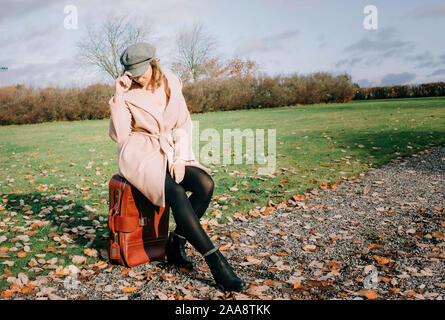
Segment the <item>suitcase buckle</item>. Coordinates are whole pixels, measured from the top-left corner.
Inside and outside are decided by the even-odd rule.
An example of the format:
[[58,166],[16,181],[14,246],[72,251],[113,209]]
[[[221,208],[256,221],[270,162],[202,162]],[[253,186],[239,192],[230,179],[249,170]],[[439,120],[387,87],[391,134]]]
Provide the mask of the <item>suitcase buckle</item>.
[[140,217],[139,220],[139,226],[144,226],[148,224],[148,218],[146,217]]

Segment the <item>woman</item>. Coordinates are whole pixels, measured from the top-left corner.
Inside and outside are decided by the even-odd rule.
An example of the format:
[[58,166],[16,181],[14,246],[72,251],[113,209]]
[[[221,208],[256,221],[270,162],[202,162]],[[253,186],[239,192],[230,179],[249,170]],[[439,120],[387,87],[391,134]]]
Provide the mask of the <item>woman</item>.
[[[151,201],[154,205],[163,207],[167,204],[171,207],[176,224],[176,230],[170,233],[166,249],[167,261],[181,267],[193,267],[192,262],[187,257],[183,248],[187,240],[205,259],[216,282],[225,291],[241,291],[247,288],[245,281],[238,278],[223,255],[213,244],[200,224],[200,219],[208,207],[213,193],[214,183],[210,175],[211,171],[196,160],[192,148],[192,121],[182,91],[182,80],[170,71],[161,69],[159,59],[155,57],[155,47],[148,43],[137,43],[130,46],[121,54],[120,61],[125,70],[124,74],[115,81],[115,93],[109,102],[111,115],[109,133],[111,139],[118,143],[118,172]],[[175,129],[175,139],[171,135],[171,129]],[[192,191],[189,198],[186,191]]]

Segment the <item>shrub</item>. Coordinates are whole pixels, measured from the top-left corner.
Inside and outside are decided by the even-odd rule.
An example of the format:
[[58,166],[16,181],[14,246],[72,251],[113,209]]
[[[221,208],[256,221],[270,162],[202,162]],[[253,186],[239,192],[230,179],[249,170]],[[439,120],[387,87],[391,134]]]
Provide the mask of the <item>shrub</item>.
[[445,82],[436,82],[432,83],[429,83],[413,85],[405,85],[389,86],[366,88],[360,88],[355,90],[354,100],[380,99],[397,98],[425,97],[445,96]]
[[[263,76],[254,77],[249,75],[219,79],[207,79],[192,83],[184,83],[183,92],[189,109],[192,113],[212,111],[278,107],[289,105],[339,102],[343,103],[351,100],[356,90],[349,75],[344,74],[335,76],[328,73],[320,72],[308,75],[300,75],[294,74],[287,76],[277,75],[273,77]],[[21,87],[6,87],[0,88],[0,125],[17,124],[26,124],[53,121],[66,121],[109,118],[109,110],[108,101],[114,92],[114,87],[103,84],[96,84],[83,88],[48,88],[40,89]]]

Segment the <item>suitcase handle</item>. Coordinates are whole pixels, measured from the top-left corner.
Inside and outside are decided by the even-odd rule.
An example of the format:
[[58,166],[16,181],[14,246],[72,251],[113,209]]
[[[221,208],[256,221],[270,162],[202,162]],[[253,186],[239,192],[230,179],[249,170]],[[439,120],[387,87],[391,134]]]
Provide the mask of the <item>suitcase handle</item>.
[[[109,214],[110,220],[109,224],[110,228],[114,235],[116,235],[116,230],[118,231],[131,232],[128,228],[132,229],[131,225],[133,224],[126,219],[130,219],[132,218],[122,217],[118,222],[114,221],[120,216],[117,215],[116,208],[117,202],[115,202],[115,207],[111,208]],[[141,211],[138,218],[133,218],[138,220],[134,222],[136,223],[138,227],[142,227],[148,225],[148,217],[143,216]],[[124,187],[119,195],[120,200],[119,203],[118,208],[121,208],[122,201],[124,190],[126,185],[125,183]],[[114,211],[114,213],[111,212]]]

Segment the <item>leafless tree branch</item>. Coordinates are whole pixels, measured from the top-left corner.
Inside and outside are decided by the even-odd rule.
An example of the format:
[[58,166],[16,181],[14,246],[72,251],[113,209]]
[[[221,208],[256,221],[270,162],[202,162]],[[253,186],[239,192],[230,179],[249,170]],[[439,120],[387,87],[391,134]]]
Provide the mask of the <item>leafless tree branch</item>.
[[140,19],[125,14],[120,16],[112,15],[108,15],[103,24],[99,26],[91,24],[87,25],[87,33],[84,38],[76,43],[78,50],[78,59],[86,65],[92,65],[98,68],[99,70],[108,74],[114,79],[120,76],[123,70],[119,60],[122,53],[128,46],[137,42],[145,41],[149,41],[150,34],[152,29],[152,25]]
[[204,32],[202,24],[194,24],[191,28],[178,32],[176,39],[176,44],[178,52],[177,61],[174,63],[175,69],[181,70],[181,72],[189,73],[189,75],[182,75],[186,79],[191,78],[196,82],[201,74],[205,74],[203,67],[212,57],[212,55],[216,47],[216,41],[214,37],[209,35]]

